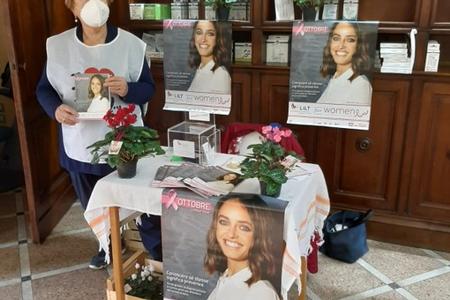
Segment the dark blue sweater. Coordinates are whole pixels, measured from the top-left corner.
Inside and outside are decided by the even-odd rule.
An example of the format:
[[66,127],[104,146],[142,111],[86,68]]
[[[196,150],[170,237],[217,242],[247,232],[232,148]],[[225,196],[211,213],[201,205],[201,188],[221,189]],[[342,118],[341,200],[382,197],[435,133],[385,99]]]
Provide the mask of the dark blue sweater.
[[[139,80],[136,82],[128,82],[128,93],[123,99],[124,102],[140,105],[147,103],[153,95],[155,91],[155,86],[146,58],[144,62]],[[58,122],[59,136],[59,151],[60,163],[62,167],[71,172],[76,172],[103,176],[110,173],[113,170],[106,164],[93,164],[77,161],[68,157],[64,149],[61,126]],[[40,104],[48,115],[55,120],[55,111],[62,103],[62,101],[57,93],[48,80],[45,66],[42,75],[36,89],[37,98]],[[107,31],[106,43],[111,41],[118,35],[118,28],[108,24]],[[80,41],[83,41],[83,36],[81,26],[77,26],[77,36]]]

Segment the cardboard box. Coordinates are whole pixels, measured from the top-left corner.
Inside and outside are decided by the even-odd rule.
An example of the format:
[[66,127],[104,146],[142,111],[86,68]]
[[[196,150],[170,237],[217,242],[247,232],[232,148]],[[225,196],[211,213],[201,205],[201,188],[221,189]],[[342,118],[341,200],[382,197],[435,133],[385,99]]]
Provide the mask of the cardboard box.
[[188,3],[171,3],[171,18],[174,19],[188,19],[188,14],[189,16],[188,9]]
[[245,3],[233,3],[231,7],[229,18],[230,20],[239,21],[248,21],[247,14],[248,7],[248,3],[244,2]]
[[426,59],[425,65],[425,69],[423,69],[427,72],[436,72],[438,71],[440,55],[440,45],[437,41],[433,40],[428,41]]
[[143,3],[130,3],[129,6],[130,20],[143,20],[144,18],[144,10],[145,4]]
[[162,4],[156,3],[155,6],[155,20],[159,20],[170,19],[171,17],[171,8],[170,4]]
[[346,20],[357,20],[358,18],[358,0],[344,0],[343,7],[343,19]]
[[337,0],[326,0],[323,8],[322,19],[323,20],[335,20],[337,19],[338,7],[339,1]]
[[216,20],[216,13],[214,9],[213,10],[212,6],[205,5],[205,19],[208,20]]
[[289,43],[290,35],[269,35],[266,42],[266,64],[280,64],[287,65],[289,61]]
[[171,9],[169,4],[149,3],[144,5],[144,14],[143,18],[146,20],[157,20],[170,19],[171,17]]
[[189,3],[188,6],[188,11],[189,19],[199,20],[199,7],[198,3]]
[[144,6],[143,19],[148,20],[154,20],[155,18],[155,4],[153,3],[145,3]]
[[234,46],[235,62],[238,63],[251,63],[252,59],[252,45],[251,43],[241,42],[235,42]]

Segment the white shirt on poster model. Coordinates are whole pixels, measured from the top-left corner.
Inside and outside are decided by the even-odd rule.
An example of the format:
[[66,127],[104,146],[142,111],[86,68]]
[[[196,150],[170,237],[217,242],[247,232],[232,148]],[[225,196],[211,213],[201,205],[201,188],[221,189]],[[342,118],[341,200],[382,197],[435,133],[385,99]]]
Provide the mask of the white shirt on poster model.
[[353,74],[353,70],[350,68],[338,77],[333,76],[329,81],[328,85],[317,102],[321,104],[325,104],[367,105],[371,105],[372,91],[372,87],[369,81],[365,75],[361,75],[350,81],[349,79]]
[[92,100],[92,101],[87,110],[87,112],[94,113],[105,113],[109,110],[110,106],[108,99],[105,97],[100,96],[102,95],[96,95]]
[[250,300],[258,299],[259,300],[279,300],[279,298],[269,281],[264,280],[260,280],[254,283],[249,287],[245,281],[251,278],[252,274],[248,267],[231,276],[227,276],[228,268],[219,279],[215,288],[209,296],[207,300],[227,300],[231,299]]
[[201,92],[215,94],[231,94],[231,78],[228,72],[225,67],[221,66],[214,71],[211,70],[215,64],[214,60],[210,60],[207,64],[203,66],[199,66],[192,81],[188,91],[193,92]]

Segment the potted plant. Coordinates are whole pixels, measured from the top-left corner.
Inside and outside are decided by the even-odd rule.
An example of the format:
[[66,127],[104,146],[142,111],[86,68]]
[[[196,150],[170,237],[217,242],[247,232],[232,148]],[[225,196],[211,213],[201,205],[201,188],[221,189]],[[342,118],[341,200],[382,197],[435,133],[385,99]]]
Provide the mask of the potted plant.
[[292,160],[287,157],[290,156],[293,158],[297,157],[296,153],[286,151],[279,143],[283,138],[291,136],[292,131],[288,129],[284,130],[281,129],[279,124],[271,124],[262,128],[262,132],[266,140],[259,144],[253,144],[247,147],[252,150],[252,153],[246,157],[240,165],[242,175],[242,178],[256,178],[259,180],[261,188],[261,194],[277,197],[280,193],[282,184],[286,182],[287,178],[286,174],[293,165]]
[[232,3],[236,3],[238,1],[236,0],[205,0],[205,6],[211,6],[216,12],[216,19],[220,21],[224,21],[228,20],[230,10]]
[[162,274],[156,273],[155,268],[152,264],[145,265],[141,265],[137,262],[135,265],[135,272],[129,277],[125,279],[125,284],[124,289],[128,295],[141,299],[162,300],[163,298],[163,289]]
[[105,135],[104,139],[96,142],[87,148],[92,148],[91,152],[93,156],[91,163],[99,163],[101,159],[105,159],[108,164],[112,167],[117,167],[119,177],[126,178],[132,178],[136,173],[136,163],[139,158],[149,155],[158,155],[166,153],[160,146],[158,133],[154,130],[143,126],[136,126],[130,125],[136,122],[136,115],[133,113],[135,108],[135,104],[131,104],[126,107],[120,107],[115,112],[111,109],[107,112],[103,118],[112,130]]
[[303,13],[303,17],[304,21],[314,21],[316,18],[317,13],[319,9],[323,6],[324,2],[323,0],[294,0],[294,4],[295,4],[301,8]]

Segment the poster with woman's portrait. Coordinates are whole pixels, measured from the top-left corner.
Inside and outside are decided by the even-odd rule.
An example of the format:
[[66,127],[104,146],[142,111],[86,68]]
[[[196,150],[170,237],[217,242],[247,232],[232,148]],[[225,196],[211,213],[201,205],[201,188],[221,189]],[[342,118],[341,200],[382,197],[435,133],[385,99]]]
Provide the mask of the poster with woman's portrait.
[[293,24],[290,75],[289,114],[287,123],[368,130],[369,126],[373,87],[371,82],[376,52],[378,22],[329,21],[325,22],[304,22],[300,21]]
[[165,103],[164,109],[170,110],[209,113],[225,115],[229,114],[231,106],[231,75],[230,71],[231,61],[232,30],[231,23],[205,20],[165,20],[163,33],[165,49],[164,61]]
[[75,103],[75,108],[79,114],[79,119],[102,119],[103,117],[110,108],[111,104],[110,97],[110,89],[104,86],[105,81],[109,76],[109,74],[93,73],[80,73],[74,75],[75,85],[75,91],[76,97],[74,101]]
[[165,299],[184,300],[202,299],[215,300],[244,299],[280,299],[282,263],[284,247],[283,235],[284,217],[287,202],[281,200],[254,194],[243,194],[237,193],[219,197],[204,198],[190,191],[178,189],[165,189],[162,196],[162,240],[164,268],[164,295]]

